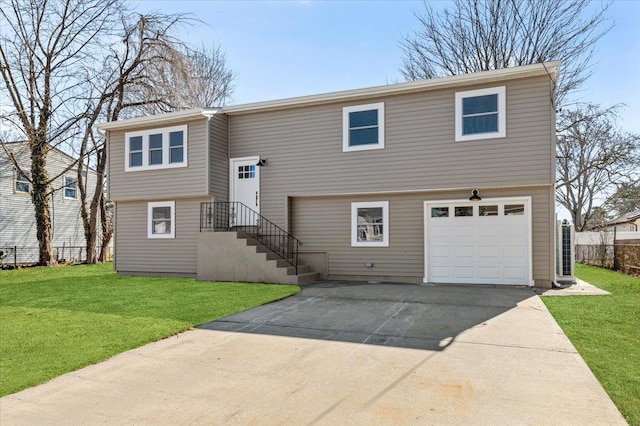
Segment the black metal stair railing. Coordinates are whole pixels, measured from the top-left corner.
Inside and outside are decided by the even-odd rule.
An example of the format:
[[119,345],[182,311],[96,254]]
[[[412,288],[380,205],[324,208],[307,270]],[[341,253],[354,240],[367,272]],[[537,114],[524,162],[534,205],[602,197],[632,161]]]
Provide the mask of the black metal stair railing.
[[297,275],[298,263],[298,249],[303,243],[280,227],[247,206],[240,202],[202,202],[200,208],[200,232],[207,231],[239,231],[251,237],[294,267]]

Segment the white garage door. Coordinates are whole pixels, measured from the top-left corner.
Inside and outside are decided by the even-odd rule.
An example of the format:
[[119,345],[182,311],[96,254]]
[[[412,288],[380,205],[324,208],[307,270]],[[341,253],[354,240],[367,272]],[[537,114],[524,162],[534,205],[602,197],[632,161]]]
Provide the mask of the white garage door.
[[440,283],[533,285],[531,266],[531,198],[520,198],[484,199],[478,202],[462,201],[425,201],[425,282]]

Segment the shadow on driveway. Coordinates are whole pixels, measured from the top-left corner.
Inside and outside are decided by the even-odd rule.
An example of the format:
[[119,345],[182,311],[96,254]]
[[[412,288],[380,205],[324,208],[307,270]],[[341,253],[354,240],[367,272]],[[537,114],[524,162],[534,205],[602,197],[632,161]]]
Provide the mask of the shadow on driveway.
[[432,350],[442,350],[452,343],[460,333],[472,328],[485,325],[486,321],[510,310],[535,294],[530,288],[512,287],[400,284],[381,284],[333,282],[325,281],[303,287],[302,291],[291,297],[216,320],[197,327],[203,329],[285,336]]

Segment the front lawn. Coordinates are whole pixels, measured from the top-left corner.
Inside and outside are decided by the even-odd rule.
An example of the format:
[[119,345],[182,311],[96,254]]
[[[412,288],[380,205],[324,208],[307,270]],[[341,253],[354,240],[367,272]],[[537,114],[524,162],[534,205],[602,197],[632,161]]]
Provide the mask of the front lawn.
[[7,395],[112,356],[212,320],[292,295],[299,291],[298,286],[207,282],[192,279],[133,277],[118,276],[112,270],[111,264],[0,271],[0,396]]
[[552,314],[624,416],[630,425],[640,425],[640,279],[600,268],[578,264],[575,269],[577,277],[611,293],[611,296],[585,296],[543,297],[542,299]]

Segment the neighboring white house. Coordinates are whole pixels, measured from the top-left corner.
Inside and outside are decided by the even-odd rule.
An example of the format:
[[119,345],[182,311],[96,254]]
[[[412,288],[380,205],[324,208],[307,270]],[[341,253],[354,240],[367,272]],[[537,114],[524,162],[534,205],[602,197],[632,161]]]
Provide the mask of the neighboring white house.
[[[38,261],[38,244],[34,208],[31,196],[32,187],[28,179],[15,168],[4,150],[0,148],[0,248],[6,257],[3,262],[12,263],[15,259],[19,263],[30,263]],[[65,169],[75,162],[75,159],[56,148],[50,148],[47,159],[47,169],[50,177],[56,177],[52,184],[53,194],[50,200],[50,210],[53,234],[53,244],[59,259],[79,259],[84,256],[85,239],[80,210],[80,194],[77,182],[77,169],[73,167],[64,173]],[[26,142],[5,143],[6,150],[14,155],[23,171],[28,175],[30,170],[30,151]],[[89,184],[87,188],[95,188],[95,173],[91,169],[88,173]],[[14,259],[14,249],[17,254]]]

